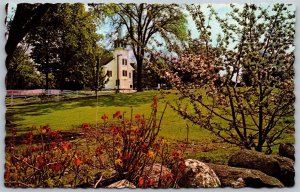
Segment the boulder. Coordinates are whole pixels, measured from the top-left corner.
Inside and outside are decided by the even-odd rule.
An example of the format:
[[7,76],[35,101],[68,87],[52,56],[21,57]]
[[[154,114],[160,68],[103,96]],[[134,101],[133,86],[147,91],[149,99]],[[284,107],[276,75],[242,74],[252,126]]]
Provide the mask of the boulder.
[[253,151],[249,150],[241,150],[232,154],[229,159],[228,164],[229,166],[245,168],[259,170],[266,174],[270,176],[276,177],[278,179],[286,186],[293,186],[294,184],[294,178],[295,174],[294,167],[294,162],[290,159],[283,157],[282,157],[275,155],[266,155],[260,152]]
[[279,180],[264,173],[258,170],[242,168],[232,167],[225,165],[221,165],[209,163],[207,163],[208,166],[212,169],[213,169],[216,174],[220,180],[221,184],[221,187],[231,187],[235,188],[250,187],[258,188],[261,187],[284,187],[284,186]]
[[279,155],[285,157],[289,158],[295,161],[295,148],[293,144],[289,143],[281,143],[279,146]]
[[137,187],[132,183],[125,179],[121,180],[111,184],[105,188],[120,188],[118,189],[123,188],[130,188],[132,189]]
[[270,155],[279,162],[280,166],[280,174],[276,176],[285,186],[291,187],[295,185],[295,176],[294,161],[290,159],[285,157],[281,157],[276,155]]
[[145,184],[144,186],[146,187],[155,188],[168,188],[173,187],[173,175],[170,169],[166,167],[161,165],[161,164],[156,163],[152,165],[154,166],[149,166],[145,167],[144,173],[143,176]]
[[221,184],[219,179],[213,170],[208,166],[204,163],[197,160],[192,159],[189,159],[185,160],[185,169],[182,174],[178,181],[178,187],[191,188],[191,187],[196,188],[200,187],[207,188],[220,187]]

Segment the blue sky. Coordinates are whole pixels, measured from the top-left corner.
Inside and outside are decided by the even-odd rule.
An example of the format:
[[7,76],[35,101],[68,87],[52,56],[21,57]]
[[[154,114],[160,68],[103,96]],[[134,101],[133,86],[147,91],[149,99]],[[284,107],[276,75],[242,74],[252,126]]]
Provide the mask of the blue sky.
[[[218,34],[222,34],[222,31],[220,26],[218,22],[214,19],[213,18],[210,22],[212,37],[212,45],[215,47]],[[226,17],[226,13],[227,13],[231,10],[230,5],[231,4],[211,4],[212,6],[220,17]],[[188,29],[191,31],[192,38],[198,38],[199,34],[196,28],[196,26],[191,16],[188,11],[185,10],[184,12],[187,16]],[[104,23],[103,25],[99,26],[97,32],[100,34],[105,35],[110,33],[112,29],[109,23]],[[16,7],[16,3],[11,3],[9,4],[8,17],[12,18],[14,12]],[[204,4],[200,4],[203,12],[207,18],[210,13],[210,11],[208,7],[207,9],[208,4],[206,3],[202,3]],[[110,48],[109,44],[111,44],[111,39],[105,38],[106,39],[102,42],[101,42],[106,48]],[[263,4],[259,4],[259,6],[266,7],[270,5],[271,4],[261,3]],[[241,9],[243,6],[243,4],[235,4],[236,7]],[[289,10],[294,11],[296,10],[296,6],[291,6]],[[229,49],[234,47],[234,43],[230,45]]]
[[[183,12],[187,15],[187,17],[188,28],[191,32],[192,38],[198,38],[199,36],[199,34],[196,28],[196,26],[191,16],[192,15],[189,15],[188,11]],[[225,17],[226,13],[230,10],[229,4],[212,4],[212,6],[216,11],[218,15],[223,16]],[[212,20],[210,24],[214,30],[212,32],[212,36],[213,42],[212,42],[215,46],[216,42],[217,36],[220,32],[221,34],[221,29],[217,21],[216,20]],[[99,26],[98,33],[104,35],[110,33],[111,29],[111,27],[109,23],[105,23],[101,26]],[[207,7],[208,4],[201,4],[202,8],[202,10],[207,17],[208,17],[209,13],[209,9]],[[108,40],[104,43],[106,47],[109,44],[109,40],[107,39]],[[241,4],[240,7],[242,7]]]

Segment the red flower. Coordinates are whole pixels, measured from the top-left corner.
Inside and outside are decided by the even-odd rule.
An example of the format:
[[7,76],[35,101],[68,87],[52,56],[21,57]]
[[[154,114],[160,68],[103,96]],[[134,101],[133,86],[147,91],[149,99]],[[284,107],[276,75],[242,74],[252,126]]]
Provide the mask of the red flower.
[[142,120],[141,119],[141,115],[140,114],[136,114],[135,116],[135,120],[138,121]]
[[81,127],[82,129],[87,130],[91,128],[89,124],[85,123],[83,123]]
[[108,116],[105,114],[104,113],[101,117],[101,118],[103,121],[107,121],[108,120]]
[[143,177],[140,177],[138,182],[138,186],[141,187],[144,185],[145,181]]
[[120,132],[120,128],[115,126],[112,126],[110,130],[110,132],[114,134],[115,135],[119,133]]
[[113,114],[113,118],[116,118],[121,119],[122,117],[121,113],[122,112],[118,111],[117,112]]

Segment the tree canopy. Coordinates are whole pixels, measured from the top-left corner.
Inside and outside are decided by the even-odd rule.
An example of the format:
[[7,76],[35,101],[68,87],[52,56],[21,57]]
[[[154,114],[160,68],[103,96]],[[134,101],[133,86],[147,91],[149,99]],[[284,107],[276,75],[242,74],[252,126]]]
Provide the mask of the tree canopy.
[[[93,5],[96,15],[104,16],[100,13],[106,13],[115,29],[114,33],[119,33],[118,35],[124,31],[125,33],[122,37],[125,42],[132,47],[137,63],[137,91],[142,91],[143,86],[142,83],[142,72],[145,53],[147,52],[147,47],[152,42],[157,42],[157,37],[164,41],[168,44],[175,41],[186,40],[188,36],[186,16],[180,6],[175,4],[148,4],[142,3],[140,4],[99,4]],[[153,38],[156,37],[156,40]]]
[[48,13],[43,17],[41,25],[32,31],[27,39],[32,46],[32,51],[31,56],[38,65],[38,67],[46,76],[46,89],[48,89],[47,82],[47,75],[50,73],[54,74],[56,78],[56,87],[63,89],[81,89],[89,85],[90,76],[91,76],[89,68],[95,63],[100,55],[98,42],[100,37],[96,32],[96,25],[94,17],[91,13],[86,11],[83,4],[56,4],[56,9]]

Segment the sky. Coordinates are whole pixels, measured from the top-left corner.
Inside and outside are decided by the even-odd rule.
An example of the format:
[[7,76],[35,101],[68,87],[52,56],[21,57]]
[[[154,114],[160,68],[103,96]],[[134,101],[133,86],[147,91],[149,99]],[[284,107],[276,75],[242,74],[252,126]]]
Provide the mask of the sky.
[[[212,46],[216,46],[218,34],[222,34],[222,30],[218,22],[214,19],[213,18],[210,22],[212,37]],[[184,10],[184,12],[187,16],[187,26],[191,33],[191,37],[195,39],[199,37],[199,33],[196,28],[196,26],[194,22],[192,17],[187,10]],[[211,4],[214,9],[219,16],[225,18],[227,13],[231,10],[230,5],[231,4]],[[105,22],[100,26],[98,26],[97,32],[102,35],[110,34],[112,31],[111,24],[110,26],[109,22]],[[11,3],[9,4],[8,15],[8,19],[12,19],[16,7],[16,3]],[[112,39],[108,38],[103,38],[106,39],[100,43],[107,49],[111,49],[112,43]],[[200,5],[204,15],[208,18],[210,11],[207,7],[210,4],[204,3]],[[263,4],[259,4],[259,6],[263,7],[267,7],[271,4],[261,3]],[[234,4],[237,8],[242,9],[243,5],[244,4]],[[295,12],[296,6],[291,6],[290,10]],[[229,45],[228,49],[233,49],[234,45],[233,43]],[[234,21],[232,20],[227,20],[229,21],[229,23]],[[155,47],[159,50],[160,48]],[[130,57],[134,58],[133,56]],[[133,55],[133,53],[130,54]]]
[[[191,16],[188,11],[185,10],[184,12],[187,16],[187,22],[188,28],[191,32],[192,38],[198,38],[199,36],[199,34],[196,28],[196,26]],[[213,7],[216,11],[218,15],[223,16],[225,17],[226,13],[230,10],[230,8],[229,4],[212,4]],[[221,33],[221,29],[217,21],[215,20],[214,19],[211,23],[212,28],[214,29],[212,32],[213,44],[216,44],[217,35],[220,33]],[[111,27],[109,23],[107,22],[106,22],[98,29],[98,33],[104,35],[110,32],[111,31]],[[209,9],[206,8],[208,4],[201,4],[202,8],[202,10],[207,17],[209,14]],[[108,41],[103,43],[105,43],[105,46],[108,46],[109,42]],[[241,7],[242,7],[242,5],[238,5]]]

